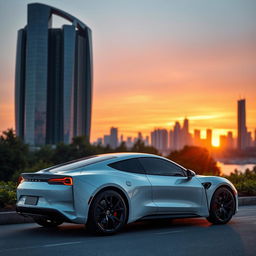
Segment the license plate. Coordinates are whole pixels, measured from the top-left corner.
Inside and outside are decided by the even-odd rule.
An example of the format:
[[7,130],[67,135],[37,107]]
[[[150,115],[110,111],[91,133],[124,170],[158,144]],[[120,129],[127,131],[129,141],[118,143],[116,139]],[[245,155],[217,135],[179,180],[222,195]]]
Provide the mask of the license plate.
[[32,196],[26,196],[25,203],[25,204],[30,205],[36,205],[38,201],[38,197]]

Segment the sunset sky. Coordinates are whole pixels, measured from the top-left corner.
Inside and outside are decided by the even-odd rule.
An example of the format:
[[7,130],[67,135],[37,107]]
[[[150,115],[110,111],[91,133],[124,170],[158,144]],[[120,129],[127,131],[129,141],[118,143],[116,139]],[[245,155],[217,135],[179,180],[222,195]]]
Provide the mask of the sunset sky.
[[[128,136],[135,136],[139,130],[146,136],[154,128],[172,128],[176,120],[182,121],[185,116],[190,120],[190,132],[194,129],[214,129],[214,143],[217,144],[217,136],[231,130],[236,136],[236,119],[237,99],[246,97],[247,117],[247,127],[252,132],[256,126],[256,0],[218,0],[212,1],[200,0],[107,0],[73,0],[39,1],[54,6],[68,12],[84,21],[92,29],[93,37],[94,84],[93,92],[92,140],[109,132],[110,126],[119,127],[119,133]],[[26,1],[14,0],[6,1],[0,0],[0,43],[1,47],[0,56],[0,131],[14,126],[14,84],[15,62],[17,31],[26,24],[27,4],[35,1]],[[59,24],[61,20],[56,18],[54,24]]]

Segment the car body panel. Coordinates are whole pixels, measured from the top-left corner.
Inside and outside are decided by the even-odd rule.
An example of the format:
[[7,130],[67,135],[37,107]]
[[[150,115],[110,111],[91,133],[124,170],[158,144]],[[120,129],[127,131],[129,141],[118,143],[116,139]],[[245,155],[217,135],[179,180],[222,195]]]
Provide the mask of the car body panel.
[[[101,155],[98,162],[92,159],[89,164],[82,165],[88,160],[83,160],[77,164],[68,164],[45,169],[35,173],[29,174],[25,174],[26,177],[31,177],[35,178],[47,175],[54,177],[58,175],[61,177],[72,177],[73,181],[73,186],[50,184],[44,182],[26,181],[20,184],[17,189],[17,210],[21,206],[23,210],[18,212],[25,215],[31,215],[23,209],[43,209],[56,210],[71,222],[76,223],[86,223],[88,219],[88,215],[91,203],[98,192],[107,189],[113,189],[119,191],[123,194],[128,204],[129,211],[127,223],[132,222],[145,217],[153,215],[165,215],[169,214],[177,216],[191,215],[208,217],[209,213],[209,207],[212,196],[218,187],[223,186],[227,186],[232,190],[237,202],[237,192],[234,186],[227,180],[221,177],[207,176],[195,176],[191,178],[185,177],[151,175],[140,173],[135,173],[117,170],[108,165],[119,161],[133,158],[148,157],[163,158],[155,155],[136,153],[118,153]],[[24,203],[27,196],[34,196],[38,197],[38,203],[35,205],[28,205]],[[206,190],[202,184],[209,181],[212,185]]]
[[189,179],[187,177],[165,176],[152,175],[148,175],[149,180],[152,186],[153,200],[158,207],[158,214],[169,214],[171,213],[175,214],[179,213],[184,214],[194,214],[204,216],[208,214],[208,208],[206,202],[206,198],[204,188],[200,182],[196,177]]

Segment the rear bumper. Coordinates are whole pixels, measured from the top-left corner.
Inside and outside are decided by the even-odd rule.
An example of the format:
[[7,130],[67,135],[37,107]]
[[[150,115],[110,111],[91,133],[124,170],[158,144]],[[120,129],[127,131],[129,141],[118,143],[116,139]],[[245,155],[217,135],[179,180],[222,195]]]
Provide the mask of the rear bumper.
[[16,212],[24,216],[28,216],[32,217],[39,216],[46,217],[51,219],[60,220],[64,222],[72,222],[71,220],[67,218],[67,217],[57,210],[55,209],[51,209],[36,207],[28,207],[16,206]]
[[[23,182],[18,186],[17,191],[17,201],[16,208],[18,213],[29,216],[45,216],[60,219],[58,218],[64,219],[65,222],[84,223],[84,216],[78,216],[77,212],[74,206],[73,190],[73,186],[55,185],[51,185],[46,182]],[[35,205],[26,204],[26,199],[29,196],[36,197],[39,199]]]

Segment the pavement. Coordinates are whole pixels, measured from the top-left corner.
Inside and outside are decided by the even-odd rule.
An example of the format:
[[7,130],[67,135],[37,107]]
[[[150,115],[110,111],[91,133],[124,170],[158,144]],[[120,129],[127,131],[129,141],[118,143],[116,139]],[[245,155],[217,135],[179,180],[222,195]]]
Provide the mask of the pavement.
[[[7,211],[3,212],[0,212],[0,225],[11,224],[27,223],[31,223],[34,222],[32,218],[28,217],[24,217],[18,214],[14,211]],[[256,205],[256,197],[250,196],[252,197],[239,197],[238,202],[239,200],[239,206]]]
[[84,225],[68,224],[63,224],[57,228],[44,228],[33,223],[6,225],[0,226],[0,255],[9,256],[15,255],[38,256],[49,256],[68,255],[77,256],[81,255],[92,256],[96,255],[107,256],[121,256],[145,255],[150,256],[165,255],[186,256],[211,255],[256,256],[256,206],[243,206],[227,225],[211,225],[205,218],[195,218],[158,221],[148,221],[133,223],[126,226],[122,232],[112,236],[93,236],[84,229]]

